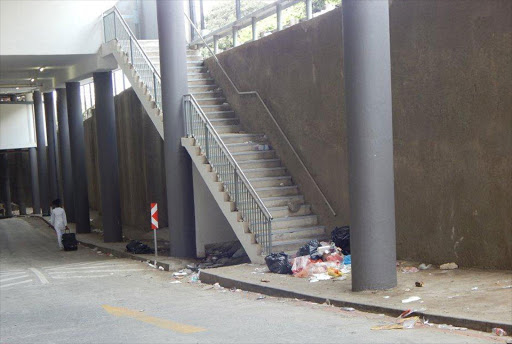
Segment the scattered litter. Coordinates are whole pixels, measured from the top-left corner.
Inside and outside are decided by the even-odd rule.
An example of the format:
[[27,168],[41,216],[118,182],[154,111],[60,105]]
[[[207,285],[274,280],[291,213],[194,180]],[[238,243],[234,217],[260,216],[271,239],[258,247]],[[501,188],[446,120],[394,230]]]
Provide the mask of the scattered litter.
[[510,285],[502,287],[502,289],[511,289],[512,287],[512,285]]
[[126,250],[131,253],[138,254],[153,254],[154,250],[150,247],[147,245],[139,241],[133,240],[126,245]]
[[423,263],[422,263],[417,267],[421,270],[426,270],[432,267],[432,264],[429,264],[427,265]]
[[292,266],[288,260],[288,255],[283,252],[279,253],[272,253],[265,257],[265,261],[270,272],[282,274],[292,274]]
[[343,264],[347,265],[351,265],[351,255],[345,255],[344,257]]
[[418,287],[422,287],[424,286],[424,282],[420,281],[416,281],[418,282],[415,282],[415,286]]
[[461,296],[457,294],[458,295],[448,296],[448,299],[452,299]]
[[419,321],[419,317],[417,316],[412,317],[403,319],[402,325],[404,329],[410,329],[414,328],[415,324]]
[[320,243],[316,239],[310,241],[298,249],[296,256],[298,257],[305,256],[310,256],[310,259],[315,260],[323,259],[322,258],[322,254],[318,254],[318,248],[320,247]]
[[401,267],[400,269],[402,273],[415,273],[419,271],[419,269],[415,267]]
[[260,268],[256,268],[253,273],[258,274],[262,274],[270,272],[271,271],[267,268],[269,267],[262,267]]
[[144,310],[142,309],[140,310],[138,311],[140,312],[144,312]]
[[452,262],[450,263],[448,263],[440,265],[440,269],[443,270],[450,270],[457,269],[458,267],[458,265],[456,263]]
[[421,298],[417,296],[412,296],[406,299],[402,300],[402,303],[408,303],[421,300]]
[[388,330],[399,329],[403,329],[403,325],[401,324],[390,324],[388,325],[376,326],[371,328],[371,330]]
[[177,280],[170,282],[170,284],[181,284],[182,282],[178,280]]
[[409,310],[406,310],[400,314],[398,318],[404,318],[410,315],[415,312],[415,311],[411,309],[407,309]]
[[225,288],[221,286],[220,285],[218,282],[214,284],[213,287],[215,290],[222,290]]
[[346,280],[347,278],[346,274],[345,276],[344,274],[343,276],[337,277],[332,280],[335,281],[339,281]]
[[190,277],[188,283],[200,283],[199,277],[199,273],[193,273]]
[[267,296],[259,295],[256,300],[261,300],[267,298],[265,297]]
[[204,290],[209,290],[214,288],[214,286],[212,285],[208,285],[202,288]]
[[508,335],[506,331],[501,328],[492,328],[491,332],[495,335],[498,336],[506,336]]
[[102,254],[102,252],[101,251],[97,251],[97,254]]
[[403,290],[407,292],[408,292],[412,290],[410,288],[406,288],[406,289]]
[[355,308],[349,307],[342,307],[342,310],[348,311],[350,312],[355,311]]
[[261,279],[260,281],[265,283],[269,283],[271,281],[266,279]]
[[172,275],[175,277],[181,277],[189,275],[185,272],[183,272],[182,270],[178,272],[174,272]]
[[165,271],[163,270],[165,270],[164,267],[160,266],[159,265],[159,270]]
[[440,329],[455,330],[465,331],[468,329],[464,327],[457,327],[450,325],[445,324],[441,324],[436,326]]
[[157,268],[157,266],[151,263],[148,263],[149,266],[153,268]]
[[470,289],[473,291],[475,291],[479,289],[478,287],[474,287]]
[[383,296],[384,299],[389,299],[391,297],[389,296]]

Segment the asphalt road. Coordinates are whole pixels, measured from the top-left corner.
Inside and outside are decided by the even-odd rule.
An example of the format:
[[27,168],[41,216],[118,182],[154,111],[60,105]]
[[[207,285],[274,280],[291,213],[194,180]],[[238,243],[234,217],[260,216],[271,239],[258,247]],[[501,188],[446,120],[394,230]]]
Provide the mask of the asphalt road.
[[0,219],[0,343],[238,343],[454,343],[497,343],[506,341],[490,334],[473,331],[445,330],[422,325],[413,329],[372,331],[371,327],[392,323],[393,319],[382,315],[344,310],[326,305],[317,305],[302,301],[267,297],[259,300],[259,294],[215,288],[201,283],[175,283],[170,273],[151,268],[148,264],[126,259],[116,259],[83,247],[74,252],[59,252],[54,233],[41,220],[33,218]]

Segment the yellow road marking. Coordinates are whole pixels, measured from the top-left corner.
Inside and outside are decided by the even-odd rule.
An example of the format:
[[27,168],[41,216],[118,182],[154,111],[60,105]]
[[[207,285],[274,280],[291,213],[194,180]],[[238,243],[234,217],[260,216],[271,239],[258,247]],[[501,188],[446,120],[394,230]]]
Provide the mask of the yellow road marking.
[[120,307],[115,307],[107,305],[102,305],[103,309],[105,309],[108,313],[118,317],[126,317],[131,318],[160,327],[160,328],[167,329],[177,332],[186,334],[206,331],[207,329],[179,323],[146,315],[138,311]]

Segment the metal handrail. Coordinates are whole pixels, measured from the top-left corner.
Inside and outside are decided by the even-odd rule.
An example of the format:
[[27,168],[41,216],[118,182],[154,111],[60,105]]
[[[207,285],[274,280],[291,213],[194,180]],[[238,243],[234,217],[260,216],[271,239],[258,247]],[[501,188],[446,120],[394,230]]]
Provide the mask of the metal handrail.
[[296,151],[286,135],[265,103],[257,91],[240,91],[236,86],[223,67],[215,54],[206,42],[204,38],[201,34],[197,27],[189,17],[186,13],[183,13],[203,42],[206,47],[212,55],[217,64],[223,73],[237,93],[239,95],[255,95],[259,100],[263,106],[273,122],[276,126],[290,148],[298,160],[300,164],[307,174],[315,186],[317,190],[321,195],[325,203],[328,207],[334,216],[336,216],[336,213],[324,194],[309,171]]
[[207,125],[209,130],[221,148],[223,152],[229,160],[236,172],[248,189],[252,196],[256,201],[264,213],[268,220],[272,220],[273,218],[270,212],[263,202],[246,176],[239,165],[231,154],[218,133],[215,129],[213,125],[210,121],[197,102],[195,98],[192,94],[188,94],[184,96],[191,98],[191,102],[200,115],[202,119]]
[[149,58],[147,56],[144,50],[140,45],[136,37],[131,30],[116,6],[113,6],[111,9],[103,13],[103,18],[113,12],[120,18],[120,22],[121,22],[124,28],[128,33],[130,37],[137,46],[141,52],[145,60],[151,69],[154,74],[160,79],[160,75]]

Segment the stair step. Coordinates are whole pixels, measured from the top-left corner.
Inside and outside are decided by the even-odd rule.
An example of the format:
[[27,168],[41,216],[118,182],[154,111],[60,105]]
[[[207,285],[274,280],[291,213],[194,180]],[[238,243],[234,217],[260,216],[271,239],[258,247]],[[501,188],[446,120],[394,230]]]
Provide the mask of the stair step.
[[289,201],[290,202],[297,202],[300,204],[304,204],[304,199],[303,195],[292,195],[294,196],[276,197],[262,197],[260,196],[263,202],[267,208],[279,207],[288,206]]
[[226,144],[226,145],[230,152],[240,152],[257,151],[264,150],[260,148],[264,148],[267,146],[264,146],[268,141],[265,137],[258,142],[237,143],[233,144]]
[[211,75],[208,73],[210,72],[187,72],[187,76],[190,78],[199,79],[207,78],[211,78]]
[[224,104],[208,105],[202,105],[201,108],[205,113],[205,114],[213,112],[224,111],[228,111],[232,110],[231,106],[227,103],[222,103]]
[[204,65],[203,61],[187,61],[186,64],[187,62],[187,67],[203,67]]
[[307,215],[311,214],[311,205],[307,204],[300,204],[299,208],[296,212],[292,212],[290,211],[288,206],[277,207],[269,208],[268,209],[272,215],[275,219],[283,217],[289,217]]
[[218,90],[199,92],[194,92],[193,94],[197,101],[198,100],[208,98],[222,97],[223,95],[222,90],[221,92],[220,87]]
[[[256,134],[238,133],[240,134],[221,135],[221,137],[222,141],[226,144],[235,143],[239,143],[248,142],[259,139],[259,138],[263,138],[266,137],[262,134]],[[207,116],[208,116],[213,113],[208,113]]]
[[[285,242],[291,240],[301,240],[313,238],[318,237],[325,237],[325,226],[307,226],[305,227],[298,227],[282,229],[275,230],[273,226],[272,231],[272,238],[273,242]],[[303,245],[303,244],[298,246],[294,253],[298,250],[298,248]],[[305,244],[308,241],[304,241]]]
[[233,156],[237,162],[245,161],[249,160],[270,159],[276,158],[275,157],[275,151],[271,150],[267,150],[269,151],[254,151],[240,152],[236,152],[232,153]]
[[205,105],[221,105],[225,103],[226,102],[226,98],[222,97],[218,97],[216,98],[208,98],[196,99],[199,105],[202,107]]
[[284,167],[277,167],[273,168],[267,168],[249,169],[243,170],[243,171],[247,178],[251,179],[252,178],[270,177],[273,176],[281,176],[286,174],[286,168]]
[[186,57],[188,61],[203,61],[203,59],[202,55],[191,55],[187,54],[187,57]]
[[159,59],[160,54],[159,53],[159,49],[144,49],[144,53],[145,53],[147,57],[151,59],[153,57],[158,57],[158,61]]
[[210,121],[215,128],[219,127],[217,126],[235,125],[239,125],[239,119],[237,118],[219,118],[215,119],[210,119]]
[[254,188],[270,187],[275,186],[288,186],[292,185],[292,181],[291,176],[278,176],[274,177],[269,177],[253,178],[249,178],[250,181]]
[[209,117],[210,121],[212,119],[217,119],[234,118],[235,116],[235,112],[233,111],[221,111],[217,112],[213,112],[205,113],[208,119]]
[[198,73],[202,72],[203,73],[208,71],[206,66],[199,66],[187,65],[187,73],[191,72],[194,73]]
[[204,79],[188,79],[188,82],[187,82],[189,86],[196,85],[214,85],[215,83],[215,81],[211,78],[208,78]]
[[275,218],[272,222],[272,230],[277,229],[281,229],[299,227],[305,227],[314,226],[318,224],[318,219],[317,215],[305,215],[301,216],[296,216],[279,218]]
[[225,133],[236,133],[240,131],[240,125],[220,125],[216,126],[214,125],[215,130],[220,134]]
[[280,167],[281,163],[281,159],[261,159],[257,160],[253,160],[239,161],[238,164],[242,170],[243,171],[246,169],[264,168],[273,167]]
[[257,188],[255,189],[260,198],[276,197],[283,196],[297,195],[299,191],[297,185],[293,185],[291,186],[267,187],[263,188]]
[[187,56],[198,55],[200,55],[200,50],[198,49],[187,49],[186,54],[187,52]]
[[218,89],[218,86],[214,84],[215,85],[189,85],[188,88],[190,92],[190,93],[194,94],[198,92],[212,91]]

